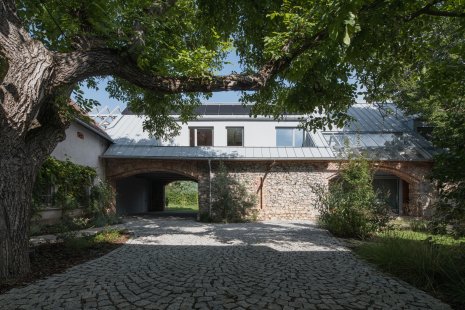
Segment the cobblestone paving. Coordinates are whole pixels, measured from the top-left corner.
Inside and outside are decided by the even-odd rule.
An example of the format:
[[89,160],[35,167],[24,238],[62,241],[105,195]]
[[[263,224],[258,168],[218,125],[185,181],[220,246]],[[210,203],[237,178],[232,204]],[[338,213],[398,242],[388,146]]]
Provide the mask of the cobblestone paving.
[[203,224],[188,220],[141,218],[127,224],[136,236],[127,244],[101,258],[76,266],[61,274],[56,275],[23,288],[14,289],[0,296],[1,309],[164,309],[402,309],[449,309],[449,307],[430,296],[402,282],[383,275],[359,260],[324,231],[307,222],[275,222],[221,225]]

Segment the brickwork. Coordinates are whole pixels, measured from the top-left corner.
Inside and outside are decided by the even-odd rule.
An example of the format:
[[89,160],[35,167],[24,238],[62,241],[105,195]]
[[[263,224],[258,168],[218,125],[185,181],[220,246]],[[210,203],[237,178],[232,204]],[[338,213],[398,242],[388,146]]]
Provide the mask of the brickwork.
[[[245,185],[249,192],[255,194],[257,198],[257,206],[260,220],[281,219],[313,219],[317,216],[317,212],[313,206],[314,196],[311,187],[315,184],[327,184],[330,180],[338,175],[339,162],[297,161],[227,161],[225,163],[231,175]],[[196,161],[129,159],[107,159],[106,164],[107,177],[113,185],[117,179],[142,173],[165,171],[187,176],[198,182],[200,212],[208,213],[210,197],[210,177],[213,177],[218,166],[218,161],[212,161],[210,167],[207,160],[200,160]],[[409,183],[409,215],[421,216],[430,214],[430,207],[434,197],[432,187],[427,177],[431,169],[431,163],[415,162],[380,162],[374,164],[376,170],[395,175]]]

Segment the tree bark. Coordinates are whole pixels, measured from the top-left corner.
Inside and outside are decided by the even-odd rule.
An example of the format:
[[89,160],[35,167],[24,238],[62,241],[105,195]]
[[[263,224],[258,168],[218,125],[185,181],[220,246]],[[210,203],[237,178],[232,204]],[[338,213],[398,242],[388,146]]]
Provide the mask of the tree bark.
[[32,189],[38,165],[31,162],[30,156],[20,151],[25,149],[21,147],[19,149],[5,150],[1,152],[0,167],[0,278],[11,278],[25,274],[30,271],[29,253],[28,249],[29,243],[29,226],[31,198]]
[[32,39],[26,31],[22,28],[14,10],[14,1],[0,1],[0,56],[7,61],[8,67],[4,76],[0,76],[0,279],[14,278],[30,272],[29,253],[29,228],[31,209],[32,192],[36,175],[46,156],[51,153],[59,141],[63,139],[66,126],[61,117],[56,102],[60,95],[64,97],[65,102],[70,94],[63,86],[56,88],[56,65],[53,53],[47,50],[41,42]]

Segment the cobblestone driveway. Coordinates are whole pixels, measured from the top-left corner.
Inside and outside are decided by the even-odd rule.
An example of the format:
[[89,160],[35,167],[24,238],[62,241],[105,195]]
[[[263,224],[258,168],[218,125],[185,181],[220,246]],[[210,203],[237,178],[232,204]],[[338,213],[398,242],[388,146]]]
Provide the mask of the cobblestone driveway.
[[0,297],[0,309],[59,309],[87,309],[91,308],[108,309],[137,309],[141,308],[158,309],[298,309],[449,309],[449,307],[419,290],[381,274],[357,259],[324,231],[307,222],[274,222],[246,224],[210,225],[184,220],[142,218],[127,224],[136,235],[126,245],[99,259],[71,268],[66,272],[35,283],[24,288],[14,289]]

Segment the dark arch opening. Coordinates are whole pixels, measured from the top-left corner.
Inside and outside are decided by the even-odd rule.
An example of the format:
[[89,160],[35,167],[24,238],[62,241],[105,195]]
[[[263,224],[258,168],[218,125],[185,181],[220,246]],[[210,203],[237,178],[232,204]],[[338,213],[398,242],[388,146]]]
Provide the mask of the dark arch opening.
[[[394,174],[381,170],[377,170],[373,176],[373,188],[379,193],[381,198],[389,205],[393,213],[401,215],[409,215],[411,212],[410,207],[410,195],[411,187],[409,182]],[[340,180],[340,175],[334,175],[328,181],[329,188],[336,182]]]
[[141,173],[116,180],[116,209],[118,214],[126,215],[146,213],[149,212],[160,212],[164,211],[166,206],[165,185],[166,185],[175,181],[190,181],[197,182],[197,180],[191,177],[176,172],[162,171],[153,171],[155,172]]

